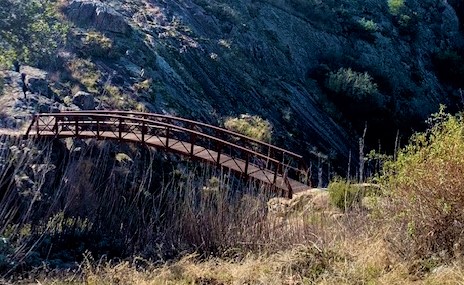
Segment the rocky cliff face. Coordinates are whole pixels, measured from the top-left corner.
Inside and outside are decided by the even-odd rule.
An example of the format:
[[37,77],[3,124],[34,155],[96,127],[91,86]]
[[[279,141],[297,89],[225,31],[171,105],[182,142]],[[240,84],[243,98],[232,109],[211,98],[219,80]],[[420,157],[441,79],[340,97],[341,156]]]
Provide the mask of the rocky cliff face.
[[[141,108],[159,112],[168,112],[219,124],[224,117],[248,113],[268,119],[274,126],[273,142],[305,154],[320,152],[345,162],[351,150],[357,153],[357,139],[366,125],[371,143],[381,139],[383,145],[392,143],[398,129],[405,134],[418,125],[442,103],[454,108],[460,104],[460,88],[464,86],[458,79],[448,78],[446,68],[449,63],[458,65],[462,59],[462,26],[459,18],[463,13],[460,1],[427,0],[388,1],[384,0],[343,1],[327,0],[219,0],[215,1],[197,0],[142,0],[101,1],[74,0],[61,9],[71,23],[71,37],[60,58],[65,68],[56,70],[55,90],[60,97],[72,96],[77,89],[95,94],[102,108]],[[460,70],[454,75],[459,79]]]

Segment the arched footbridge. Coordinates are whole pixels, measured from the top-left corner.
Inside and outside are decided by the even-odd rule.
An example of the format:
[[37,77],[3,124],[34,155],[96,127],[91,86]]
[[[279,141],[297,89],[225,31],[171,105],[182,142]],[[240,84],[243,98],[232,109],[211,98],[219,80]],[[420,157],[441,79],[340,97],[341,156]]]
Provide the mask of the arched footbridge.
[[134,142],[153,147],[210,163],[229,169],[247,178],[257,180],[274,188],[281,196],[291,198],[293,194],[308,189],[308,173],[304,163],[303,157],[292,152],[223,128],[187,119],[167,115],[147,113],[116,111],[73,111],[70,112],[35,114],[29,127],[26,132],[26,136],[41,137],[66,138],[71,137],[82,138],[108,139],[129,142]]

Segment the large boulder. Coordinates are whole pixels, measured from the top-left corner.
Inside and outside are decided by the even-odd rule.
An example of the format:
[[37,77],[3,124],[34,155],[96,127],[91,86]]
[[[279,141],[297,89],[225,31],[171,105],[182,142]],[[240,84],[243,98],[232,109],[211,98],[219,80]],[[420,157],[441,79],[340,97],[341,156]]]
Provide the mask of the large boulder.
[[60,111],[60,104],[56,102],[51,104],[49,103],[42,103],[38,104],[38,112],[41,113],[59,113]]
[[73,96],[73,98],[72,102],[81,109],[84,110],[91,110],[95,109],[95,99],[93,95],[86,92],[80,91]]
[[0,129],[3,128],[10,129],[14,129],[18,127],[18,123],[16,119],[7,115],[7,114],[0,112]]
[[24,83],[25,83],[29,92],[45,96],[49,96],[51,92],[50,91],[48,81],[48,74],[46,71],[36,68],[28,66],[21,66],[20,72],[25,75]]
[[78,25],[87,27],[91,26],[99,30],[107,31],[117,33],[128,34],[131,30],[129,24],[125,21],[123,16],[114,9],[99,1],[87,0],[75,0],[70,3],[67,11],[67,15],[69,19]]
[[302,215],[303,213],[314,212],[322,212],[330,210],[333,210],[329,202],[328,193],[327,191],[321,188],[313,188],[293,195],[293,199],[277,198],[273,198],[269,200],[267,204],[269,213],[277,217],[285,217],[293,214],[298,215]]

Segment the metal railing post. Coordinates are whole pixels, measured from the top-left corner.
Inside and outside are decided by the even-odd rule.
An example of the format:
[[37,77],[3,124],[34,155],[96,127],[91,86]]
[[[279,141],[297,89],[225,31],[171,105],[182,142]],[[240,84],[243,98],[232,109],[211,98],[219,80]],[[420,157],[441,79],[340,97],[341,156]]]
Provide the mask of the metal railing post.
[[98,117],[96,118],[97,130],[97,139],[100,139],[100,122]]
[[142,121],[142,128],[141,133],[142,143],[145,143],[145,134],[146,130],[145,121]]
[[220,165],[220,160],[222,148],[222,144],[223,143],[219,142],[217,144],[217,159],[216,163],[219,168]]
[[78,136],[79,130],[78,131],[79,125],[79,120],[77,116],[73,119],[75,119],[75,135]]
[[194,148],[196,141],[196,135],[192,133],[190,139],[190,145],[191,143],[190,150],[190,155],[193,156],[194,154]]
[[246,177],[248,174],[249,158],[249,154],[247,151],[246,156],[245,168],[244,173]]
[[53,117],[55,118],[55,122],[54,127],[55,137],[59,136],[58,135],[58,119],[59,121],[58,117]]
[[289,181],[288,180],[287,178],[288,184],[288,197],[286,198],[291,199],[292,199],[293,195],[293,190],[291,186]]
[[119,124],[118,128],[119,134],[119,139],[122,140],[122,118],[119,118]]
[[[170,129],[168,125],[166,128],[166,148],[169,148],[169,141]],[[169,119],[167,119],[166,122],[167,124],[171,124],[171,120]]]
[[[196,141],[196,135],[192,132],[190,135],[190,145],[191,143],[190,150],[190,156],[193,157],[194,153],[194,148]],[[189,126],[192,131],[194,131],[195,125],[192,123],[190,123]]]
[[167,149],[169,146],[169,138],[170,128],[168,127],[166,127],[166,145],[165,145]]
[[37,136],[40,136],[39,124],[40,116],[38,115],[36,115],[36,128]]
[[276,184],[277,180],[278,172],[280,165],[280,163],[278,162],[276,162],[275,169],[274,173],[273,184]]

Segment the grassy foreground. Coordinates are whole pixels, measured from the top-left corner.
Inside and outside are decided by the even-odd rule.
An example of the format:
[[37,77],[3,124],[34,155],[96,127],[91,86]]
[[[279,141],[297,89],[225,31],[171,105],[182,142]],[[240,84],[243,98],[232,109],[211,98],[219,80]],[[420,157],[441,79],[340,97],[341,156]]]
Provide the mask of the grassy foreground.
[[[381,231],[377,231],[379,235],[367,234],[353,235],[323,249],[308,245],[295,245],[290,249],[271,254],[250,254],[239,261],[228,258],[209,258],[201,261],[197,255],[188,255],[175,262],[160,265],[156,265],[141,259],[111,263],[100,263],[93,260],[87,260],[82,264],[78,273],[54,278],[37,278],[37,284],[192,284],[375,284],[464,284],[464,267],[462,261],[455,260],[449,263],[438,265],[431,270],[426,272],[419,268],[417,263],[402,260],[390,249],[388,243],[381,235]],[[422,266],[426,266],[427,262],[422,262]],[[419,259],[415,262],[421,263]]]
[[[9,220],[0,229],[5,245],[0,246],[3,268],[10,269],[2,283],[48,284],[464,284],[464,191],[464,121],[460,115],[452,116],[441,111],[430,119],[430,128],[426,132],[416,134],[407,146],[389,160],[383,162],[382,170],[369,185],[359,185],[340,180],[329,185],[329,191],[313,189],[297,195],[291,200],[263,197],[248,189],[260,190],[252,187],[234,186],[224,173],[215,173],[216,178],[211,179],[208,170],[185,177],[176,170],[177,178],[163,186],[155,192],[143,193],[150,181],[134,177],[131,183],[134,195],[123,194],[123,202],[112,192],[118,184],[110,185],[87,200],[87,209],[80,204],[69,203],[63,208],[51,209],[37,199],[28,202],[27,215],[10,199],[2,198],[2,208]],[[104,236],[117,254],[111,256],[95,246],[97,252],[85,251],[70,266],[57,266],[58,260],[64,263],[63,253],[72,249],[70,245],[55,253],[61,239],[66,244],[69,238],[84,239],[90,237],[95,244]],[[82,153],[77,162],[69,161],[74,173],[83,167],[91,174],[91,164]],[[60,196],[51,200],[68,199],[75,189],[61,184]],[[28,261],[32,251],[40,256],[45,239],[49,242],[39,264]],[[100,184],[95,174],[85,185],[95,187]],[[125,173],[122,162],[114,162],[119,172]],[[116,161],[129,161],[130,157],[116,155]],[[44,206],[48,211],[39,211],[29,205]],[[45,228],[42,220],[54,217]],[[114,169],[109,166],[109,173],[114,174]],[[57,213],[66,218],[56,219]],[[238,189],[242,189],[241,195],[236,195]],[[110,204],[121,206],[106,208]],[[113,236],[104,235],[110,230]]]

